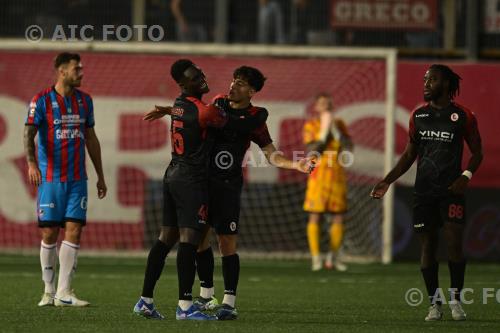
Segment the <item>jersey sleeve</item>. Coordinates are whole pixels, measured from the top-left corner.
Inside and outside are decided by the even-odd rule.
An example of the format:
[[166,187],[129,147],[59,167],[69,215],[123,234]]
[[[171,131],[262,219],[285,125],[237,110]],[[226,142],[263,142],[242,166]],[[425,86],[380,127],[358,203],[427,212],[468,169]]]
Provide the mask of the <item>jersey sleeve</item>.
[[45,98],[39,96],[35,96],[32,100],[29,105],[27,118],[25,124],[26,125],[33,125],[37,127],[43,122],[44,116],[45,102]]
[[468,110],[466,110],[466,118],[464,138],[467,143],[469,147],[474,146],[476,147],[481,145],[481,138],[480,133],[478,127],[477,120],[474,113]]
[[272,139],[268,130],[267,124],[264,122],[263,124],[251,132],[251,141],[255,142],[260,148],[262,148],[272,143]]
[[410,143],[418,145],[418,138],[416,134],[415,120],[415,114],[416,110],[415,110],[410,114],[409,125],[409,131],[408,129],[409,139]]
[[219,128],[224,127],[228,120],[226,112],[217,106],[212,104],[207,105],[198,100],[194,102],[198,110],[199,123],[202,128],[212,127]]
[[88,95],[87,94],[84,98],[86,99],[87,107],[86,122],[86,126],[87,128],[91,128],[95,126],[94,110],[93,106],[93,102],[92,98]]
[[229,106],[229,101],[227,95],[219,94],[212,99],[211,104],[213,104],[224,110],[226,110]]

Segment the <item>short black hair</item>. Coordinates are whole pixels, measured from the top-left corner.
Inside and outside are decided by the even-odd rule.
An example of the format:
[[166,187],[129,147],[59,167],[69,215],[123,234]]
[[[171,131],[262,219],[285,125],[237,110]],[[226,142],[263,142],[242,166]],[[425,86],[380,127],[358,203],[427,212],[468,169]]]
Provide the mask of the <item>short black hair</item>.
[[449,67],[445,65],[439,64],[434,64],[429,67],[430,70],[436,70],[440,72],[442,72],[441,73],[445,79],[449,81],[449,96],[448,96],[450,99],[454,99],[454,97],[458,96],[460,92],[460,80],[462,80],[462,78]]
[[78,62],[80,62],[80,55],[76,53],[63,52],[63,53],[58,54],[54,60],[54,67],[56,70],[60,66],[64,64],[68,64],[71,60],[75,60]]
[[261,90],[264,85],[266,78],[259,70],[253,67],[246,66],[242,66],[238,68],[233,72],[233,79],[239,78],[247,81],[250,86],[257,91],[257,92]]
[[194,64],[191,60],[187,59],[180,59],[178,60],[172,64],[171,69],[171,75],[173,79],[177,82],[178,82],[183,78],[185,70],[186,70],[190,67],[195,65]]

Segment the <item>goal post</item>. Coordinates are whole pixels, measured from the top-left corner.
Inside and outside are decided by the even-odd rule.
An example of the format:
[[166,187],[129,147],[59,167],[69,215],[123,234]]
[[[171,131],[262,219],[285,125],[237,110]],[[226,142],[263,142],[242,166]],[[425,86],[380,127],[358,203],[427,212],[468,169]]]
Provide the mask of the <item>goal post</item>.
[[[61,51],[88,52],[94,54],[118,54],[129,55],[132,63],[134,55],[167,55],[174,56],[213,57],[225,59],[232,65],[243,59],[252,58],[266,60],[266,65],[272,67],[277,59],[295,59],[309,61],[295,64],[308,66],[315,61],[323,61],[321,66],[317,66],[315,76],[322,76],[322,69],[328,69],[329,63],[339,69],[338,75],[347,75],[360,76],[354,87],[363,95],[377,83],[370,79],[370,70],[377,71],[377,75],[385,79],[375,89],[383,89],[384,93],[383,99],[378,101],[384,106],[383,125],[383,168],[367,175],[355,176],[359,190],[359,198],[354,198],[361,204],[367,200],[364,196],[370,184],[379,179],[393,167],[395,155],[395,124],[397,61],[397,50],[390,48],[360,48],[300,46],[287,46],[236,44],[228,45],[137,42],[124,43],[95,41],[89,42],[56,42],[45,40],[35,43],[29,43],[24,40],[12,39],[0,39],[0,52],[56,52]],[[372,237],[380,239],[380,249],[373,247],[365,249],[362,256],[371,257],[384,263],[390,263],[392,259],[392,236],[394,191],[392,186],[383,199],[380,226],[378,230],[379,235]],[[287,100],[277,98],[276,106],[296,118],[304,118],[303,112],[293,115],[296,105],[290,107]],[[280,131],[284,128],[282,122],[275,122],[273,135],[275,140],[285,138]],[[293,192],[293,202],[301,202],[299,191],[295,188],[289,193]],[[345,97],[345,106],[356,103],[355,96]],[[357,228],[364,228],[363,220],[367,216],[357,216]],[[294,141],[300,134],[300,127],[293,127]],[[342,113],[356,119],[355,109]],[[268,98],[259,99],[258,105],[266,106]],[[372,69],[368,64],[371,60],[381,64]],[[299,104],[306,108],[310,100],[301,100]],[[361,136],[369,131],[370,125],[360,130]],[[300,83],[304,86],[293,88],[299,90],[307,87],[308,81]],[[286,74],[292,68],[282,68],[280,73]],[[333,81],[329,78],[325,82],[327,90],[331,88],[327,83]],[[366,103],[369,98],[367,96],[358,103]],[[279,202],[289,202],[278,198],[270,198]],[[262,229],[263,235],[273,231]],[[267,173],[276,175],[276,171],[265,171]],[[256,196],[260,195],[262,189],[257,189]],[[261,179],[258,171],[254,179]],[[260,242],[257,237],[249,242]],[[348,61],[349,63],[336,63],[340,60]],[[366,87],[363,80],[371,81]],[[254,251],[257,247],[248,249],[249,253]],[[259,219],[251,214],[246,214],[252,218]],[[273,88],[264,87],[263,91]],[[365,151],[360,148],[360,155]],[[363,229],[355,232],[364,233]],[[251,206],[251,210],[259,208]],[[274,253],[282,253],[279,249]],[[358,92],[352,91],[353,96]],[[287,191],[282,189],[275,192]],[[249,198],[254,194],[248,193]],[[275,219],[279,214],[270,218]],[[301,239],[294,237],[294,241]],[[383,69],[384,73],[378,73]],[[369,165],[363,167],[369,169]],[[252,180],[251,174],[248,179]],[[50,64],[39,64],[43,66]],[[222,62],[216,65],[221,66]],[[281,209],[279,205],[277,211]],[[369,253],[373,249],[374,253]]]

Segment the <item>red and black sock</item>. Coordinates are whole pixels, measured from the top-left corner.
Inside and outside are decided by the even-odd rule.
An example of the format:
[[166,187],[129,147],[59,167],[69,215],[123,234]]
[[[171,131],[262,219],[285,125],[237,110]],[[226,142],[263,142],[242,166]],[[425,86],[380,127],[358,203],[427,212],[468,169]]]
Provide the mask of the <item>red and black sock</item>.
[[148,256],[143,286],[142,296],[152,298],[155,286],[157,281],[160,277],[165,264],[166,258],[171,248],[158,239],[151,249]]
[[222,257],[222,267],[224,282],[224,294],[236,295],[237,285],[238,285],[240,268],[240,263],[238,254],[232,254],[234,255],[226,256]]
[[196,271],[196,262],[195,262],[197,246],[189,243],[180,243],[178,248],[177,257],[178,284],[179,288],[179,300],[192,300],[192,289],[195,277]]
[[211,246],[209,248],[196,254],[196,266],[198,275],[200,282],[201,287],[206,288],[213,288],[214,261],[214,257],[213,252]]
[[435,298],[435,297],[439,298],[439,294],[436,294],[437,289],[439,288],[438,275],[439,266],[438,262],[434,262],[431,266],[425,268],[421,268],[422,275],[424,280],[431,304],[435,304],[436,303],[441,304],[441,301]]
[[451,285],[451,289],[453,290],[454,296],[452,293],[451,298],[460,301],[460,294],[463,288],[464,284],[464,280],[466,264],[466,260],[459,262],[455,262],[449,261],[448,263],[450,275]]

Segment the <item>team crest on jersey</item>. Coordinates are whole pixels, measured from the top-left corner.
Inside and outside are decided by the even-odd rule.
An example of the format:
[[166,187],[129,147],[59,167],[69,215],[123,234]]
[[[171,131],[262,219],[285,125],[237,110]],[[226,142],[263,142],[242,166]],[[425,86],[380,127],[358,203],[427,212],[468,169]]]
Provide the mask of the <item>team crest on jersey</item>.
[[457,121],[459,117],[457,113],[452,113],[450,119],[451,117],[451,120],[455,122],[456,121]]
[[31,102],[29,108],[30,106],[29,115],[31,117],[33,117],[35,114],[36,103],[35,102]]

